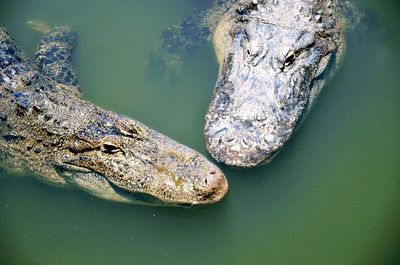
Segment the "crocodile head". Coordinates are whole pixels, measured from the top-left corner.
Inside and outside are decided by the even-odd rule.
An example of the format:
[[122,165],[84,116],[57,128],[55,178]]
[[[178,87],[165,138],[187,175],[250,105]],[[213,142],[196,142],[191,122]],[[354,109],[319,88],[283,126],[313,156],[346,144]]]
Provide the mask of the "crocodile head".
[[67,140],[62,151],[58,153],[56,168],[59,175],[70,184],[103,199],[137,204],[156,205],[189,206],[216,203],[226,194],[228,186],[226,178],[221,171],[204,157],[195,151],[174,141],[134,120],[109,112],[100,110],[91,116],[90,121]]
[[330,71],[336,64],[341,55],[338,51],[343,41],[340,34],[327,36],[322,33],[309,30],[302,30],[284,26],[279,26],[254,19],[249,16],[245,21],[233,22],[231,18],[221,22],[214,34],[214,44],[220,64],[220,72],[214,91],[213,98],[206,116],[205,135],[207,148],[215,159],[228,165],[242,167],[249,167],[269,162],[272,158],[290,138],[301,119],[311,105],[313,100],[320,90]]

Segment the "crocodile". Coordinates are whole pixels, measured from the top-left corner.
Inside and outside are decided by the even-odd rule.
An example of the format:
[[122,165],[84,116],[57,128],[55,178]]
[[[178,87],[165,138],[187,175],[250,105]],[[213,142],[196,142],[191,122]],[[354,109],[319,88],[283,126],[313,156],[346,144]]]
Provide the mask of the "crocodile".
[[77,40],[77,34],[66,26],[56,26],[47,31],[42,38],[36,54],[36,64],[32,63],[4,27],[0,28],[0,167],[14,173],[32,173],[44,182],[57,186],[77,188],[103,199],[120,202],[137,204],[171,206],[192,206],[216,203],[223,198],[228,188],[227,180],[221,170],[202,155],[133,119],[101,108],[83,99],[77,80],[77,73],[70,57]]
[[[203,11],[202,20],[196,15],[186,19],[171,27],[163,34],[161,44],[168,53],[177,55],[199,46],[202,40],[212,39],[217,59],[220,66],[217,80],[206,116],[204,132],[206,145],[209,152],[217,161],[236,167],[253,167],[270,162],[294,134],[313,104],[320,91],[337,70],[343,58],[345,47],[344,30],[346,26],[347,16],[357,14],[356,9],[351,2],[338,0],[217,0],[212,9]],[[194,38],[185,32],[194,28]]]

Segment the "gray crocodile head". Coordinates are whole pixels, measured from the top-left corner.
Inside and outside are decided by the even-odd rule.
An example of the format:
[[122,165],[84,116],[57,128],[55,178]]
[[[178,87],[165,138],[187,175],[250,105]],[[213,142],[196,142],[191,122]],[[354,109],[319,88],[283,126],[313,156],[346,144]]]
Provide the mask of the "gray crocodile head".
[[214,203],[220,200],[226,194],[228,186],[226,178],[218,168],[197,152],[168,138],[136,121],[107,111],[100,110],[96,114],[92,115],[88,124],[80,129],[65,142],[65,149],[59,152],[56,158],[56,167],[58,174],[70,184],[86,191],[98,197],[109,200],[139,204],[154,205],[191,206]]
[[[229,165],[243,167],[249,167],[268,162],[281,148],[286,143],[319,92],[325,80],[340,58],[343,39],[340,31],[336,31],[336,21],[330,16],[316,19],[329,21],[330,29],[326,31],[327,25],[320,23],[314,27],[313,20],[296,13],[306,12],[288,2],[280,1],[276,6],[264,7],[260,3],[238,8],[221,22],[214,35],[214,43],[221,66],[213,97],[206,118],[205,133],[207,148],[215,159]],[[309,23],[294,22],[291,16],[305,19]]]

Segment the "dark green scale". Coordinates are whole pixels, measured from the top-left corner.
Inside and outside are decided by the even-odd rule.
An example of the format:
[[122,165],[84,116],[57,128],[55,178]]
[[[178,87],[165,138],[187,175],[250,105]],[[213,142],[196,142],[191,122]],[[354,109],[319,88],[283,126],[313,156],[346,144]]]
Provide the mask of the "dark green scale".
[[171,55],[180,56],[187,54],[200,47],[210,38],[211,32],[210,25],[206,20],[210,13],[217,12],[217,10],[226,10],[228,6],[238,0],[216,0],[215,5],[212,9],[203,11],[192,15],[185,18],[179,22],[171,26],[165,31],[162,33],[160,43],[162,51]]
[[44,35],[39,45],[36,55],[36,60],[39,71],[45,75],[58,83],[70,86],[78,87],[77,74],[71,58],[72,51],[76,45],[77,39],[77,34],[66,27],[54,27],[51,31]]
[[[214,4],[212,8],[193,14],[170,26],[161,34],[159,43],[156,46],[151,52],[149,58],[149,83],[155,82],[155,86],[159,87],[160,82],[166,82],[174,85],[180,70],[180,64],[182,57],[192,53],[207,43],[211,38],[212,32],[221,15],[227,11],[231,5],[236,3],[240,0],[213,0]],[[210,21],[210,16],[216,17]]]

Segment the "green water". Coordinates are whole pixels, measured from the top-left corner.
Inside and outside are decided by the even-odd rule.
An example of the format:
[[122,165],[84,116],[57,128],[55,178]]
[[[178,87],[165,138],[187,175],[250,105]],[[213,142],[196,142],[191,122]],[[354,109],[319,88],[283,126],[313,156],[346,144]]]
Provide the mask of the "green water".
[[[400,264],[400,177],[400,63],[399,2],[395,0],[364,0],[364,5],[369,9],[365,23],[349,35],[345,62],[333,81],[326,86],[314,108],[295,137],[270,165],[250,170],[231,169],[221,166],[230,181],[230,190],[224,201],[212,206],[193,209],[158,208],[124,205],[99,200],[79,191],[54,188],[29,177],[12,177],[1,171],[0,186],[0,264],[52,265],[57,264],[118,264],[264,264],[285,265],[300,264],[365,265]],[[173,81],[151,76],[148,67],[149,54],[164,29],[184,17],[212,5],[210,0],[137,0],[133,1],[79,0],[62,1],[42,0],[0,0],[0,21],[32,57],[41,35],[34,32],[25,25],[27,20],[41,20],[56,24],[69,24],[79,33],[79,43],[75,55],[81,85],[87,99],[105,108],[131,116],[164,133],[206,154],[202,134],[203,120],[215,80],[218,67],[210,44],[185,58]]]

